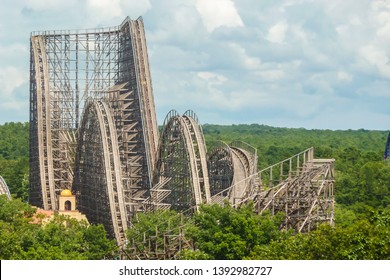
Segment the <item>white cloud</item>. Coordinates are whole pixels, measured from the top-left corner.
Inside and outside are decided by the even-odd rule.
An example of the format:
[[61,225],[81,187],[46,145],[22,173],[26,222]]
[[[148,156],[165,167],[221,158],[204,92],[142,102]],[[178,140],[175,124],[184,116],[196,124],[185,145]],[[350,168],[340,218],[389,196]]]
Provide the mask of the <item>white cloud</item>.
[[211,91],[204,97],[208,99],[203,101],[204,107],[216,109],[225,111],[227,116],[233,112],[245,113],[245,111],[251,111],[255,108],[258,109],[270,101],[270,97],[268,94],[261,91],[252,91],[254,90],[244,88],[238,91],[233,91],[227,92],[220,88]]
[[[169,1],[169,5],[161,1],[152,3],[153,7],[147,14],[148,19],[145,21],[145,25],[150,28],[147,31],[149,45],[154,42],[157,45],[171,45],[176,48],[196,46],[205,40],[204,31],[201,27],[202,23],[200,16],[195,7],[194,3],[191,4],[191,1],[173,0]],[[166,10],[161,16],[160,10]],[[154,20],[157,16],[159,20]]]
[[[390,0],[322,0],[286,0],[282,1],[234,0],[70,0],[0,0],[0,38],[0,94],[3,101],[0,106],[0,121],[23,116],[22,122],[28,120],[28,111],[29,33],[34,30],[89,28],[115,26],[119,25],[127,14],[133,19],[142,15],[144,19],[156,106],[160,123],[171,108],[176,108],[181,112],[191,107],[203,122],[245,123],[262,122],[272,125],[338,128],[380,127],[388,129],[389,115],[388,111],[390,79]],[[353,110],[364,112],[364,117],[357,118]],[[7,111],[4,106],[13,107],[14,111]],[[17,111],[23,102],[25,107]]]
[[337,74],[337,78],[341,81],[351,82],[353,78],[351,74],[344,71],[339,71]]
[[233,0],[212,0],[214,1],[206,0],[196,0],[196,8],[200,14],[203,20],[204,25],[209,32],[211,32],[217,28],[222,26],[231,27],[244,26],[243,22],[235,7]]
[[86,0],[85,9],[87,16],[87,20],[90,25],[119,25],[120,21],[123,20],[126,16],[130,16],[133,19],[137,18],[141,16],[147,12],[151,7],[150,0]]
[[268,34],[266,38],[269,41],[273,43],[277,43],[280,44],[284,43],[286,35],[287,29],[288,31],[288,26],[286,22],[279,22],[271,27],[268,31]]
[[[7,66],[0,68],[0,97],[2,101],[0,104],[0,123],[7,121],[27,121],[28,115],[28,72],[18,68],[11,66]],[[24,119],[14,119],[16,116]]]
[[[28,44],[16,43],[12,43],[8,45],[4,45],[0,43],[0,60],[3,67],[6,65],[16,65],[21,64],[19,60],[21,56],[22,57],[28,57],[29,53],[29,46]],[[28,68],[23,70],[28,71]],[[22,64],[25,65],[25,63]]]
[[380,9],[376,10],[375,6],[374,5],[373,9],[375,12],[374,17],[378,27],[376,34],[378,38],[379,39],[384,41],[387,42],[390,40],[390,5],[386,6],[385,6]]
[[255,70],[259,68],[261,64],[261,59],[258,57],[249,56],[245,48],[241,45],[237,43],[229,43],[228,46],[233,52],[233,53],[237,60],[238,61],[243,65],[245,69],[253,69]]
[[98,18],[110,18],[122,16],[122,13],[120,5],[120,0],[87,0],[87,8],[89,13],[95,15],[97,19]]
[[54,10],[62,9],[70,7],[73,7],[81,3],[79,2],[81,1],[73,0],[55,0],[57,1],[49,0],[24,0],[23,2],[25,8],[31,9],[35,11]]
[[360,55],[371,65],[375,67],[382,76],[387,78],[390,79],[390,71],[389,58],[386,51],[377,47],[373,45],[369,45],[362,47],[360,50]]
[[274,82],[279,80],[286,76],[284,70],[274,69],[272,70],[268,70],[258,71],[257,74],[261,79]]
[[[276,125],[306,127],[316,128],[320,127],[357,128],[362,127],[356,120],[347,118],[352,115],[351,110],[364,106],[365,101],[359,100],[373,86],[370,79],[376,76],[383,65],[375,56],[366,58],[360,53],[360,49],[367,45],[367,40],[377,37],[373,42],[377,52],[385,46],[384,40],[379,44],[377,32],[385,23],[376,21],[368,3],[354,5],[350,0],[347,4],[333,0],[329,2],[305,1],[291,1],[282,8],[270,2],[259,7],[258,2],[249,0],[244,3],[240,1],[236,1],[237,9],[246,24],[242,29],[220,29],[215,32],[202,33],[200,29],[192,32],[190,37],[185,37],[190,43],[180,42],[177,48],[181,50],[165,61],[185,66],[175,75],[170,75],[168,80],[177,79],[177,83],[168,86],[158,78],[167,90],[165,97],[163,91],[158,91],[164,100],[173,100],[179,108],[190,106],[196,111],[201,119],[208,123],[219,122],[229,123],[236,122],[267,122]],[[185,74],[187,63],[192,70],[194,61],[202,61],[193,76]],[[384,95],[383,87],[387,82],[376,85],[374,100]],[[339,120],[337,124],[323,117],[328,114],[337,115]],[[177,43],[178,39],[172,38],[168,39]],[[364,82],[364,94],[360,88]],[[204,119],[205,114],[213,119]],[[175,95],[167,89],[174,89]],[[168,34],[173,34],[167,29]],[[172,61],[175,56],[177,60]]]
[[198,72],[197,75],[200,78],[208,82],[209,85],[220,85],[227,81],[227,79],[225,76],[218,74],[210,72]]
[[103,25],[108,26],[113,26],[117,25],[127,16],[134,18],[144,15],[151,7],[150,0],[54,0],[23,0],[23,10],[26,10],[34,12],[51,12],[45,15],[49,21],[49,16],[55,16],[54,22],[55,21],[62,19],[69,22],[69,26],[63,26],[62,29],[85,28],[90,28],[99,27]]
[[12,99],[12,94],[14,90],[20,86],[28,81],[28,76],[27,72],[18,68],[11,66],[6,66],[8,67],[0,68],[0,94],[3,99],[3,101],[6,101]]

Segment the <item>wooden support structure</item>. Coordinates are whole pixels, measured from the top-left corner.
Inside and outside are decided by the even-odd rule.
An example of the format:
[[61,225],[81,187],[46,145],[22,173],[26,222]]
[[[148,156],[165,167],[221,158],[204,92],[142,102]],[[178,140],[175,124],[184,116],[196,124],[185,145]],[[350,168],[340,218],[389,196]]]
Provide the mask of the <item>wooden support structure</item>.
[[[207,153],[203,131],[196,114],[190,109],[180,116],[174,109],[168,113],[159,136],[156,117],[143,20],[126,18],[120,26],[91,30],[33,32],[31,36],[30,61],[30,186],[29,191],[30,203],[46,210],[57,210],[59,193],[63,190],[70,189],[75,193],[79,208],[92,223],[101,223],[121,247],[130,242],[132,250],[126,258],[173,259],[183,249],[191,246],[185,239],[182,226],[159,232],[157,227],[154,235],[144,239],[140,244],[126,239],[126,230],[132,226],[133,219],[138,212],[170,209],[191,214],[203,204],[221,203],[226,200],[236,207],[251,200],[255,202],[255,209],[259,214],[267,210],[274,214],[281,211],[285,213],[284,227],[302,231],[309,231],[321,222],[334,223],[334,184],[333,159],[314,159],[314,148],[309,149],[263,170],[257,172],[257,149],[243,142],[219,143]],[[0,191],[8,194],[5,182],[0,178]]]

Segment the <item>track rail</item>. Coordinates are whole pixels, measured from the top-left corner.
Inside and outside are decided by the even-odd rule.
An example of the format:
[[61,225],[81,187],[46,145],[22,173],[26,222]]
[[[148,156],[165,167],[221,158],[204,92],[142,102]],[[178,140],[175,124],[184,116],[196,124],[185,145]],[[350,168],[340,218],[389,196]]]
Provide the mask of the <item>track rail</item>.
[[[32,73],[36,82],[34,85],[36,91],[36,95],[30,97],[32,100],[33,119],[30,119],[33,125],[30,131],[30,138],[32,143],[29,145],[33,147],[31,157],[31,170],[30,174],[31,178],[37,178],[30,190],[30,196],[37,201],[38,204],[45,209],[52,210],[57,210],[56,200],[54,176],[51,126],[50,111],[49,75],[45,41],[42,36],[33,36],[31,39],[31,54],[34,65]],[[36,188],[41,188],[40,193]]]
[[182,117],[185,121],[187,127],[190,134],[192,145],[193,150],[194,148],[197,171],[196,173],[198,174],[197,178],[199,181],[202,196],[201,199],[202,203],[209,203],[211,199],[208,173],[207,164],[207,152],[202,130],[200,125],[199,125],[197,117],[193,111],[189,110],[184,113]]
[[[79,144],[78,155],[76,161],[76,174],[74,188],[79,201],[80,210],[85,213],[90,222],[95,223],[103,223],[110,234],[122,245],[125,240],[125,231],[127,228],[127,218],[124,203],[121,167],[116,131],[110,111],[106,103],[99,101],[91,101],[86,107],[84,112],[79,135]],[[105,213],[102,216],[98,213]]]
[[[214,203],[222,203],[226,199],[233,204],[238,204],[241,200],[246,199],[249,194],[257,187],[258,182],[256,173],[257,167],[257,154],[256,149],[244,142],[233,142],[230,146],[225,143],[214,149],[213,153],[209,156],[210,177],[212,178],[214,185],[212,186],[213,194],[211,201]],[[229,186],[221,190],[220,184],[221,183],[215,180],[216,177],[220,177],[220,181],[230,182]],[[215,192],[216,188],[220,190],[219,192]],[[214,159],[217,158],[217,163]]]
[[143,131],[143,139],[145,147],[145,151],[149,177],[149,185],[152,181],[153,167],[157,150],[158,140],[158,131],[157,124],[154,101],[152,92],[151,77],[149,68],[147,50],[144,29],[142,17],[135,21],[128,21],[133,54],[133,61],[135,70],[134,72],[136,79],[136,90],[138,97],[138,101],[140,113],[139,115],[142,129]]
[[235,142],[231,144],[231,149],[234,156],[233,160],[235,175],[233,181],[233,187],[230,194],[230,200],[232,204],[236,204],[243,199],[245,199],[257,186],[257,176],[253,176],[252,180],[244,180],[253,174],[256,174],[257,168],[257,152],[255,148],[246,143],[242,142]]
[[[187,111],[185,115],[181,116],[174,109],[167,114],[160,139],[159,154],[157,161],[154,186],[151,191],[154,198],[165,198],[156,200],[151,203],[158,208],[170,206],[172,209],[181,210],[185,210],[194,206],[198,206],[203,203],[210,203],[210,192],[207,165],[206,149],[203,136],[195,114],[191,111]],[[168,182],[165,178],[170,178]]]
[[[174,209],[178,211],[196,211],[202,203],[221,203],[226,199],[236,207],[250,200],[254,201],[258,212],[269,211],[273,213],[284,211],[286,215],[285,227],[303,231],[309,230],[319,222],[333,222],[333,159],[315,159],[313,147],[283,161],[257,172],[257,150],[244,142],[220,143],[208,156],[202,128],[195,113],[189,109],[181,116],[175,111],[169,112],[164,122],[161,137],[158,131],[143,21],[126,18],[120,26],[101,30],[68,32],[64,31],[35,33],[31,37],[30,88],[30,201],[33,205],[53,210],[57,209],[57,197],[62,189],[72,187],[78,199],[79,209],[86,214],[92,223],[102,223],[110,234],[122,245],[126,241],[125,230],[131,226],[132,217],[138,212],[150,209]],[[386,146],[385,159],[389,152]]]
[[4,179],[0,176],[0,195],[4,195],[5,194],[10,200],[12,197],[10,193],[9,189]]
[[233,164],[232,153],[230,148],[224,141],[220,141],[215,143],[211,149],[208,159],[208,163],[210,183],[210,190],[213,204],[217,201],[223,201],[227,197],[230,190],[226,192],[223,191],[226,190],[232,185],[234,174],[234,169]]

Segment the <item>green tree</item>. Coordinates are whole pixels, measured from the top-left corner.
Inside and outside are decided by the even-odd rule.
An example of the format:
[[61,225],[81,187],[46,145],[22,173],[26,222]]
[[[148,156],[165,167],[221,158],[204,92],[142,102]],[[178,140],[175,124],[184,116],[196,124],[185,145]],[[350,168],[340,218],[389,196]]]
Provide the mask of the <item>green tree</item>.
[[5,160],[0,159],[0,174],[5,180],[10,191],[13,196],[17,198],[21,198],[23,201],[27,201],[28,197],[28,188],[29,180],[28,182],[29,174],[29,165],[28,158],[23,157],[15,160]]
[[269,245],[261,245],[254,248],[249,257],[251,259],[267,259],[322,260],[362,260],[369,259],[373,260],[382,259],[390,259],[390,211],[380,211],[371,214],[370,218],[360,220],[354,224],[344,227],[339,226],[321,225],[318,229],[308,233],[302,233],[282,239],[272,241]]
[[28,198],[28,186],[29,166],[29,162],[28,158],[29,154],[29,123],[15,123],[11,122],[0,126],[0,174],[6,181],[12,195],[21,199],[26,202]]
[[28,145],[29,137],[29,123],[18,123],[10,122],[0,126],[0,159],[2,158],[8,160],[17,159],[21,157],[28,157],[28,153],[29,149]]
[[221,259],[233,260],[242,259],[247,256],[254,247],[260,244],[267,244],[272,240],[276,239],[283,234],[278,228],[282,218],[281,216],[272,217],[268,214],[260,216],[253,213],[253,204],[251,203],[236,209],[227,204],[223,206],[217,205],[202,205],[199,212],[194,215],[194,226],[188,231],[189,235],[193,240],[197,249],[205,254],[202,256],[212,259]]
[[[164,250],[164,245],[165,243],[164,236],[177,236],[186,232],[190,218],[171,210],[160,210],[162,211],[157,211],[145,213],[137,213],[137,214],[132,221],[132,227],[127,230],[126,235],[129,241],[128,248],[127,248],[130,254],[134,253],[138,254],[146,251],[151,250],[157,253]],[[138,248],[136,252],[130,252],[134,247]]]
[[359,179],[361,192],[360,197],[364,199],[365,204],[375,208],[380,207],[387,207],[390,203],[390,166],[386,165],[382,160],[381,162],[368,162],[363,165],[360,170],[359,175]]
[[8,200],[5,195],[0,195],[0,259],[37,259],[41,260],[68,259],[97,259],[112,258],[117,251],[115,241],[109,239],[102,225],[90,225],[84,221],[78,221],[68,216],[56,214],[50,221],[43,223],[37,223],[36,209],[18,199]]

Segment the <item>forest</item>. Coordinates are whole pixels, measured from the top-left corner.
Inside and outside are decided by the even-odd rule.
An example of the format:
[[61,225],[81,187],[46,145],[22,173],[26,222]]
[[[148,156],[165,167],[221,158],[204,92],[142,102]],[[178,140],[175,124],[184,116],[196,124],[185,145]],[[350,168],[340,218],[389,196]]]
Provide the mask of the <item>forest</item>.
[[[388,131],[358,130],[310,130],[302,128],[280,128],[257,124],[245,125],[218,125],[206,124],[202,126],[208,148],[218,141],[229,143],[238,140],[244,141],[257,149],[259,170],[296,154],[310,147],[314,147],[316,158],[335,158],[335,226],[324,225],[308,233],[297,234],[293,232],[279,230],[281,215],[271,216],[267,214],[260,216],[254,214],[250,205],[235,209],[230,206],[204,205],[193,217],[185,217],[184,234],[194,245],[194,249],[182,251],[177,258],[186,259],[390,259],[390,164],[383,157]],[[0,200],[0,259],[94,259],[113,258],[117,257],[115,244],[104,235],[104,229],[99,225],[86,226],[75,222],[65,230],[61,218],[54,219],[52,226],[43,228],[30,223],[32,207],[28,205],[28,123],[7,123],[0,126],[0,175],[5,179],[14,198],[11,202],[4,199]],[[155,230],[163,231],[168,219],[171,226],[184,221],[180,214],[169,211],[164,213],[139,214],[132,229],[127,232],[128,239],[139,239],[139,231],[152,236]],[[34,230],[27,230],[32,233],[27,235],[25,229],[33,226]],[[66,240],[66,246],[57,241],[60,239]],[[50,244],[50,251],[46,248],[44,244]],[[79,248],[74,244],[82,244]]]

